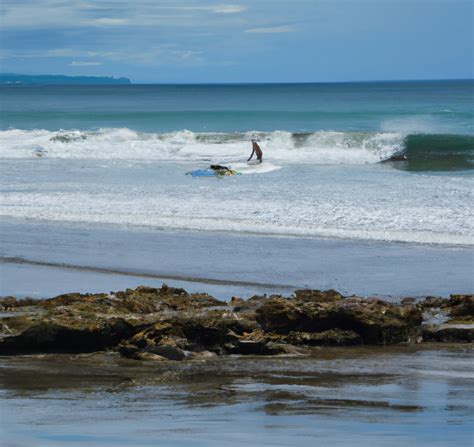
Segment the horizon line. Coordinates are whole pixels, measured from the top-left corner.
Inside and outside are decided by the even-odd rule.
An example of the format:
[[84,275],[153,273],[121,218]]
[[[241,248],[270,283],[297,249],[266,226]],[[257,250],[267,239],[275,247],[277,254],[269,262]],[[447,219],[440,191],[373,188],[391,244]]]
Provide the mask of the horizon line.
[[441,78],[419,79],[393,79],[357,80],[335,81],[273,81],[235,82],[149,82],[133,81],[131,78],[132,85],[273,85],[296,84],[336,84],[359,83],[379,83],[402,82],[438,82],[461,81],[474,81],[474,77],[472,78]]
[[[435,78],[413,79],[376,79],[354,80],[332,81],[327,80],[321,81],[260,81],[238,82],[212,82],[208,81],[198,82],[181,82],[159,81],[135,81],[131,78],[126,76],[108,75],[84,75],[80,74],[76,75],[56,74],[32,74],[8,72],[0,72],[0,76],[6,75],[29,76],[33,77],[40,76],[60,76],[72,78],[77,77],[98,78],[127,79],[131,83],[122,85],[283,85],[306,84],[344,84],[367,83],[393,83],[426,82],[472,81],[474,81],[474,77],[468,78]],[[73,84],[47,84],[50,85],[75,85]],[[42,85],[41,82],[35,85]]]

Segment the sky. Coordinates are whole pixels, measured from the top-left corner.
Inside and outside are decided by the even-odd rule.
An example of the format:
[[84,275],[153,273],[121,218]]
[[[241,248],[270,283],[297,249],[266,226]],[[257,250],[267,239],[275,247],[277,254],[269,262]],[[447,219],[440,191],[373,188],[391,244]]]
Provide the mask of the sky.
[[0,71],[9,73],[85,75],[127,77],[137,83],[327,82],[374,80],[453,79],[473,77],[473,0],[234,0],[230,2],[206,0],[0,0]]

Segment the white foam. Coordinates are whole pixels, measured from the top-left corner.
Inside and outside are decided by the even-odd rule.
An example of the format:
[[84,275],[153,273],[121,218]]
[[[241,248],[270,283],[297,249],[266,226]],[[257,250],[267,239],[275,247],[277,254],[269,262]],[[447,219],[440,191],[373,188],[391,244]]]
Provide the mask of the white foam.
[[[155,133],[142,133],[126,128],[113,128],[94,131],[73,131],[21,130],[17,129],[0,131],[0,158],[37,158],[39,154],[43,157],[59,159],[131,160],[146,161],[165,161],[184,162],[211,161],[221,163],[237,163],[241,160],[245,160],[251,150],[250,137],[257,132],[248,132],[244,134],[209,133],[203,134],[191,132],[186,130],[161,134]],[[255,170],[245,169],[246,173],[271,172],[277,165],[292,163],[334,164],[339,163],[355,164],[376,163],[389,157],[403,148],[403,135],[396,133],[360,133],[321,131],[302,137],[295,138],[292,133],[284,131],[275,131],[268,133],[258,133],[264,154],[265,166]],[[267,162],[275,164],[272,169]]]
[[[397,170],[378,169],[371,164],[398,150],[403,141],[399,134],[322,132],[296,137],[288,132],[259,133],[260,144],[264,151],[264,163],[249,166],[245,162],[250,152],[249,134],[201,134],[185,131],[163,134],[139,133],[129,129],[103,129],[93,132],[71,131],[63,132],[11,130],[0,132],[0,156],[7,167],[2,176],[0,201],[2,215],[19,218],[98,223],[109,223],[143,227],[242,232],[299,236],[317,236],[447,244],[473,244],[472,193],[474,180],[469,176],[413,174]],[[224,179],[192,179],[184,174],[191,169],[183,163],[204,167],[212,162],[225,164],[247,175]],[[164,167],[146,163],[148,161],[172,162]],[[276,172],[272,175],[251,176],[268,172]]]
[[[124,164],[110,165],[107,169],[108,175],[102,177],[100,169],[92,176],[62,162],[63,169],[72,169],[67,182],[64,176],[55,175],[45,180],[41,172],[37,175],[33,169],[26,174],[33,188],[22,188],[24,171],[11,186],[4,184],[0,202],[2,216],[53,221],[114,224],[143,227],[211,231],[243,232],[274,235],[334,237],[456,245],[474,245],[474,228],[469,205],[473,181],[448,177],[406,176],[403,172],[393,171],[390,176],[384,172],[367,168],[361,174],[358,169],[342,167],[309,169],[298,176],[298,167],[290,167],[278,173],[278,177],[264,176],[256,181],[251,178],[230,178],[222,181],[210,180],[194,180],[184,175],[184,170],[174,166],[170,177],[164,177],[152,167],[123,169]],[[146,174],[145,181],[136,181]],[[169,178],[174,179],[170,187]],[[58,169],[55,163],[52,169]]]
[[244,163],[232,163],[230,166],[231,169],[236,170],[245,175],[252,174],[259,174],[271,172],[282,168],[283,167],[269,162],[266,162],[261,164],[255,165]]

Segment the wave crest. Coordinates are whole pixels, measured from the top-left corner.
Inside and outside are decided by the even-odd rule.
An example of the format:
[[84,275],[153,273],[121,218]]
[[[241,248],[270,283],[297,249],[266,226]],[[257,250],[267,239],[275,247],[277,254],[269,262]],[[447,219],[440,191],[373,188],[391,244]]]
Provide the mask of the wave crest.
[[222,133],[213,132],[197,133],[186,130],[166,133],[145,133],[126,128],[105,128],[94,131],[64,130],[55,132],[44,130],[24,130],[16,129],[0,131],[0,158],[26,158],[45,157],[59,159],[96,159],[187,162],[213,161],[227,163],[244,161],[250,150],[250,138],[258,137],[266,159],[281,164],[313,163],[318,164],[362,164],[382,162],[402,153],[407,155],[407,164],[396,166],[415,170],[468,169],[473,167],[474,137],[462,135],[404,134],[393,132],[345,132],[333,131],[299,132],[294,133],[285,131],[261,132],[257,131]]

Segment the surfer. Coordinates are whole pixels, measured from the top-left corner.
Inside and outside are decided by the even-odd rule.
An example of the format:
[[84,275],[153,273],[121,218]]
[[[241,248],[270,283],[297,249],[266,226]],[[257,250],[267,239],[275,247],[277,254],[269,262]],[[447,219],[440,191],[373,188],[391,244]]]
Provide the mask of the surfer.
[[252,152],[250,156],[247,161],[248,162],[251,160],[255,153],[258,162],[261,163],[262,163],[263,153],[260,147],[257,142],[257,140],[253,138],[251,141],[252,143]]

